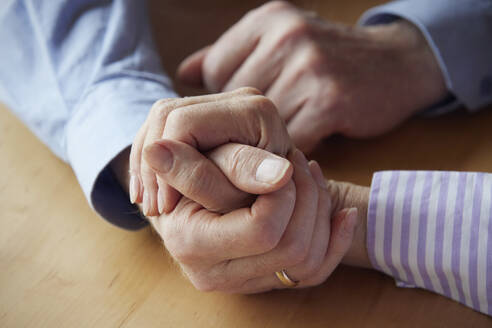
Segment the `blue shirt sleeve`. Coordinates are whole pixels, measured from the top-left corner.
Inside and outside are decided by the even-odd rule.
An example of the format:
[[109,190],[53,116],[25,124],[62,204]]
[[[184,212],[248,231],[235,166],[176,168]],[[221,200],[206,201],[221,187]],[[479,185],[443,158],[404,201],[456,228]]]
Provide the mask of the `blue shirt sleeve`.
[[24,0],[4,1],[0,6],[0,94],[0,99],[58,156],[71,165],[86,196],[93,208],[108,221],[128,229],[138,229],[145,224],[117,182],[108,166],[112,159],[131,144],[138,130],[143,123],[151,106],[157,99],[175,97],[170,81],[162,70],[159,57],[153,45],[144,1],[136,0],[54,0],[46,1]]
[[457,102],[445,101],[435,108],[436,112],[445,112],[451,110],[461,104],[466,106],[470,111],[474,111],[492,102],[492,0],[398,0],[371,9],[362,16],[359,23],[363,25],[382,24],[392,21],[397,18],[406,19],[418,27],[428,42],[440,66],[449,92],[456,98]]

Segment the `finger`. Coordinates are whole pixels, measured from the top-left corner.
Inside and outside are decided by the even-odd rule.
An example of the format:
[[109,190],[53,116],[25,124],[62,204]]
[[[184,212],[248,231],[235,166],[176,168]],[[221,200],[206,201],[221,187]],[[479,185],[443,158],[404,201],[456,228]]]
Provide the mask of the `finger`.
[[358,210],[355,208],[351,208],[342,210],[336,213],[332,221],[332,232],[330,238],[330,242],[326,253],[324,262],[317,275],[305,283],[312,285],[318,285],[325,281],[332,273],[341,262],[343,258],[349,250],[353,240],[358,218]]
[[[357,218],[357,209],[344,209],[336,214],[333,220],[332,233],[331,231],[330,241],[323,264],[317,273],[309,279],[299,282],[297,288],[309,287],[318,285],[324,282],[332,273],[339,264],[349,249],[353,239]],[[273,273],[263,277],[249,280],[238,288],[231,290],[236,293],[257,293],[275,289],[282,289],[286,288]],[[295,271],[289,269],[285,271],[291,279],[295,279]]]
[[[329,123],[329,119],[320,118],[317,109],[311,107],[309,102],[307,102],[302,109],[297,112],[287,125],[288,132],[295,145],[304,152],[308,153],[312,151],[323,137],[331,134],[335,132]],[[307,123],[311,128],[306,129]]]
[[155,143],[146,147],[144,151],[145,160],[156,174],[183,195],[188,198],[198,203],[207,209],[211,211],[223,213],[239,208],[252,204],[252,196],[235,188],[217,166],[194,148],[184,143],[172,140],[163,139]]
[[300,64],[296,64],[297,59],[287,58],[282,70],[274,82],[270,85],[269,89],[265,91],[265,95],[274,102],[278,109],[280,115],[284,121],[288,123],[293,116],[301,109],[303,105],[308,99],[310,94],[315,94],[316,90],[312,90],[312,88],[316,88],[316,85],[312,85],[311,76],[307,76],[298,68]]
[[269,39],[262,38],[255,49],[235,72],[223,88],[224,91],[233,90],[240,87],[249,86],[254,87],[263,92],[267,90],[279,74],[284,61],[284,56],[283,51],[277,51],[272,45]]
[[[225,269],[224,276],[231,277],[230,281],[244,281],[253,277],[261,277],[267,275],[285,268],[294,266],[304,261],[308,253],[311,243],[318,210],[318,188],[309,171],[307,161],[300,151],[296,150],[291,157],[294,165],[294,182],[296,186],[296,202],[294,212],[285,232],[277,246],[270,251],[263,254],[251,257],[245,257],[229,261]],[[222,271],[224,268],[217,267]]]
[[227,259],[260,254],[272,249],[278,242],[283,234],[293,212],[296,194],[295,185],[291,179],[284,187],[274,192],[258,196],[251,207],[238,209],[223,215],[205,210],[196,203],[184,197],[179,201],[174,211],[168,214],[161,215],[158,219],[158,226],[167,248],[171,253],[183,266],[195,267],[205,265],[211,266]]
[[[317,218],[309,254],[303,262],[293,267],[285,268],[286,272],[291,279],[299,282],[298,287],[301,288],[311,286],[310,281],[317,273],[322,266],[330,238],[330,221],[331,203],[330,196],[326,187],[323,176],[318,164],[314,161],[309,162],[309,168],[312,175],[319,187],[319,197]],[[255,293],[275,289],[282,289],[287,287],[272,273],[262,277],[249,279],[238,287],[229,291],[236,293]]]
[[[254,19],[263,21],[261,25],[263,31],[256,47],[233,74],[223,88],[225,90],[231,90],[238,87],[245,86],[252,86],[264,92],[270,89],[277,79],[281,72],[292,72],[297,74],[288,74],[290,79],[293,80],[300,75],[297,70],[292,70],[289,62],[298,57],[292,53],[299,51],[299,37],[306,32],[306,23],[301,19],[299,10],[288,4],[278,6],[266,4],[251,16],[257,17]],[[288,95],[291,90],[289,88],[283,95],[284,97]],[[298,100],[297,98],[289,97],[291,101]]]
[[245,192],[252,194],[262,194],[271,192],[280,189],[291,179],[293,171],[293,167],[289,161],[262,149],[246,145],[233,143],[229,143],[219,147],[208,153],[207,156],[222,172],[235,187]]
[[203,82],[202,69],[203,63],[210,49],[210,45],[201,49],[184,59],[177,69],[177,79],[186,84],[192,86],[199,87],[203,87]]
[[278,1],[274,1],[266,4],[250,12],[231,28],[215,43],[204,62],[204,76],[205,84],[209,90],[216,91],[222,90],[228,81],[255,49],[259,40],[265,36],[267,32],[277,30],[279,26],[284,26],[290,23],[283,19],[294,16],[293,12],[297,12],[294,6],[286,2]]
[[156,177],[157,181],[158,189],[157,197],[158,213],[160,214],[164,213],[168,213],[174,209],[177,203],[181,197],[181,195],[178,191],[167,184],[167,182],[157,175]]
[[213,92],[217,92],[222,91],[224,86],[233,74],[241,65],[246,58],[252,53],[256,46],[260,37],[262,24],[255,24],[255,19],[254,15],[247,15],[233,26],[219,38],[211,48],[203,62],[203,80],[207,89]]
[[222,100],[211,103],[200,104],[183,107],[169,115],[163,138],[181,141],[195,147],[201,151],[208,151],[220,145],[231,142],[249,145],[264,149],[277,154],[286,155],[292,146],[284,125],[279,117],[275,107],[271,101],[264,97],[257,95],[240,98]]
[[[158,196],[162,197],[170,198],[169,194],[174,192],[161,181],[160,187],[158,184],[157,178],[154,171],[153,171],[145,160],[141,159],[141,174],[143,186],[143,213],[147,216],[154,216],[159,215],[159,208],[164,206],[158,204]],[[175,107],[175,102],[170,99],[167,99],[159,104],[154,105],[151,113],[149,117],[150,122],[148,126],[147,131],[143,145],[144,148],[156,140],[160,139],[163,133],[168,115]],[[158,105],[158,109],[154,108]],[[144,156],[142,152],[142,158]]]
[[315,179],[319,186],[323,189],[327,189],[327,186],[322,169],[317,161],[313,160],[309,162],[309,167],[314,179]]
[[310,279],[315,273],[319,271],[328,247],[330,238],[330,224],[331,202],[330,195],[322,177],[322,174],[319,166],[316,162],[312,161],[309,164],[309,169],[314,179],[318,185],[318,192],[319,196],[318,201],[317,218],[312,241],[309,253],[305,260],[301,263],[293,267],[288,268],[288,272],[293,275],[293,279],[299,282],[299,287],[306,287],[310,285],[305,281]]
[[146,133],[147,133],[148,125],[146,120],[140,129],[137,134],[132,145],[129,158],[130,183],[129,187],[130,199],[131,203],[141,203],[143,199],[143,186],[140,171],[141,173],[141,156]]

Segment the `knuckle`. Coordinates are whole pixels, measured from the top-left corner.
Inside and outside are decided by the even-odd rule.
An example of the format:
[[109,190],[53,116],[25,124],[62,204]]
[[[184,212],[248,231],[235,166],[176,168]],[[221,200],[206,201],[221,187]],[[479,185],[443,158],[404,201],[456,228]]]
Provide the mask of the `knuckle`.
[[288,2],[279,0],[278,0],[268,2],[257,8],[250,10],[244,17],[245,20],[252,23],[255,23],[264,18],[265,16],[278,13],[278,12],[290,7],[291,6]]
[[313,26],[305,19],[300,16],[295,16],[288,19],[283,25],[279,26],[278,30],[272,34],[272,41],[273,45],[272,49],[278,49],[287,47],[292,43],[297,41],[299,45],[302,43],[298,42],[302,37],[308,40],[312,39],[313,30]]
[[244,171],[245,173],[245,167],[247,167],[250,156],[248,156],[248,149],[246,145],[241,145],[236,148],[228,159],[231,172],[232,176],[239,177]]
[[181,264],[191,264],[197,261],[197,257],[194,252],[191,248],[184,245],[179,245],[173,244],[172,249],[168,249],[170,253],[177,262]]
[[187,110],[183,107],[176,110],[171,111],[167,117],[165,124],[164,137],[170,139],[176,140],[190,145],[195,148],[199,147],[198,140],[194,136],[195,129],[200,125],[193,117],[193,112]]
[[217,290],[217,288],[216,284],[205,276],[201,275],[189,275],[189,279],[192,284],[198,291],[205,292],[212,292]]
[[289,40],[298,38],[298,37],[310,35],[312,28],[311,24],[305,19],[299,16],[297,16],[290,19],[289,23],[284,26],[281,34],[282,38],[279,40],[284,42]]
[[301,68],[308,69],[318,69],[323,65],[324,59],[324,55],[322,50],[318,45],[312,44],[304,51],[304,53],[302,57],[301,56],[300,64]]
[[165,99],[160,99],[154,102],[154,103],[151,108],[153,110],[157,110],[157,109],[165,106],[171,99],[167,98],[163,98]]
[[230,157],[230,160],[233,162],[230,164],[238,163],[242,161],[246,158],[248,158],[248,146],[246,145],[241,145],[243,144],[239,145],[235,148]]
[[[189,227],[187,232],[184,229],[177,227],[177,223],[172,226],[162,226],[162,237],[165,245],[169,252],[176,261],[181,264],[191,264],[197,261],[198,257],[198,253],[196,250],[196,246],[194,242],[194,238],[190,238]],[[192,225],[190,222],[187,226],[191,227]]]
[[165,234],[164,241],[165,245],[169,252],[176,261],[181,264],[186,264],[193,263],[197,259],[191,245],[187,245],[185,239],[181,237],[176,237],[176,235],[172,236],[168,233],[163,233]]
[[173,111],[168,114],[166,124],[176,125],[179,126],[183,124],[186,120],[186,115],[185,111],[181,110],[176,110],[174,111]]
[[241,107],[245,121],[249,122],[249,124],[255,128],[252,129],[256,132],[258,140],[255,145],[266,150],[271,150],[267,146],[271,146],[272,140],[270,140],[273,134],[277,132],[276,130],[277,126],[274,122],[281,121],[280,117],[274,104],[271,100],[266,97],[258,95],[255,95],[248,98],[244,106]]
[[249,98],[249,101],[252,107],[260,113],[264,113],[270,115],[277,112],[276,107],[272,101],[268,98],[264,96],[258,95],[256,95]]
[[303,35],[308,34],[312,31],[312,26],[309,22],[309,21],[300,16],[296,16],[298,17],[292,18],[292,22],[289,27],[288,29],[289,33],[295,36],[296,35]]
[[255,230],[253,236],[252,244],[261,252],[266,252],[271,250],[275,248],[279,243],[281,238],[282,232],[279,227],[272,218],[262,218],[261,222],[255,222],[256,229]]
[[194,271],[192,275],[193,279],[190,279],[195,287],[199,290],[207,292],[214,291],[227,291],[231,290],[238,285],[238,282],[231,279],[231,277],[226,274],[226,270],[227,262],[223,263],[215,266],[207,270]]
[[265,4],[259,8],[260,12],[269,13],[280,11],[291,7],[291,5],[286,1],[278,0],[274,0],[276,1],[271,1]]
[[261,91],[256,88],[252,87],[241,87],[237,89],[236,92],[240,94],[251,95],[262,95]]
[[170,110],[176,102],[176,99],[170,98],[165,98],[167,99],[162,99],[158,100],[152,105],[151,109],[151,113],[159,119],[165,118]]

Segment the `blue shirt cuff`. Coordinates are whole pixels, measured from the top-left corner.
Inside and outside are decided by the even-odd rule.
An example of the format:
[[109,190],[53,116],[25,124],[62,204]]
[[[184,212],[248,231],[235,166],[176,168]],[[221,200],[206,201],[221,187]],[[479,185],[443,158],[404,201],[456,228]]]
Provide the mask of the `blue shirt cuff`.
[[170,81],[164,76],[160,76],[153,74],[142,73],[124,76],[102,81],[92,86],[76,109],[74,114],[66,126],[66,150],[68,158],[86,197],[93,208],[106,220],[120,227],[133,230],[143,227],[146,223],[141,218],[136,208],[130,204],[128,197],[119,184],[108,165],[119,153],[131,145],[136,134],[144,122],[153,103],[157,100],[176,96],[172,90]]
[[492,102],[492,44],[490,34],[491,23],[489,18],[492,13],[492,2],[481,0],[455,1],[444,0],[402,0],[391,2],[371,9],[363,14],[359,21],[359,25],[386,24],[398,18],[406,19],[419,28],[431,48],[440,67],[448,89],[458,100],[447,104],[445,109],[436,108],[436,112],[445,112],[453,108],[459,107],[460,102],[472,111]]

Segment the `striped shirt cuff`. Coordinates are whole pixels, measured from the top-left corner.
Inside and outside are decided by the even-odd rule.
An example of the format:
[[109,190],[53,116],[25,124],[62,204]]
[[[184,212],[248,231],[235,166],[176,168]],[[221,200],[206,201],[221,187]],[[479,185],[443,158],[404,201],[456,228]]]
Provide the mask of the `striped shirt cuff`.
[[492,210],[491,206],[492,174],[459,172],[425,171],[385,171],[375,173],[371,188],[368,216],[367,248],[373,267],[393,277],[407,285],[414,285],[444,295],[485,314],[492,315]]

